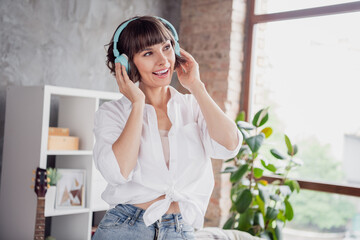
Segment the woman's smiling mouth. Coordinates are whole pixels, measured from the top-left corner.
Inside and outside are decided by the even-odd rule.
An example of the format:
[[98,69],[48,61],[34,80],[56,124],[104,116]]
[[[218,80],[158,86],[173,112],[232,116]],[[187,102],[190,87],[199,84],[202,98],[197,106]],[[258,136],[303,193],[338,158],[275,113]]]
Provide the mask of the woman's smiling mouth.
[[164,78],[168,76],[169,72],[169,67],[168,69],[164,69],[156,72],[153,72],[153,74],[160,78]]

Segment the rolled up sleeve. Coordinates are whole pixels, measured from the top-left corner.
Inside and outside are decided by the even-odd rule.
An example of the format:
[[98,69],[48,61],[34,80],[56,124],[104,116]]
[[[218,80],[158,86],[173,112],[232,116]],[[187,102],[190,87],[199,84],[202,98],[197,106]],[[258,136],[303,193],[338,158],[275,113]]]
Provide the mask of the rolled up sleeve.
[[127,179],[121,173],[120,168],[112,148],[113,143],[116,141],[121,134],[125,125],[127,118],[123,115],[119,109],[112,108],[104,103],[95,114],[94,129],[93,131],[95,136],[95,144],[93,150],[93,156],[96,168],[98,169],[107,182],[111,185],[116,185],[123,184],[132,180],[134,170],[132,170]]

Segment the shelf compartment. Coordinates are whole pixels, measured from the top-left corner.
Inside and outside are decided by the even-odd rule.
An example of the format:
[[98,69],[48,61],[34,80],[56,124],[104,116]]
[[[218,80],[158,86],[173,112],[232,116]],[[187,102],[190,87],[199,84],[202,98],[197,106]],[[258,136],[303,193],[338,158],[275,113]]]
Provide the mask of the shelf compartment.
[[47,153],[47,155],[78,155],[90,156],[94,153],[90,150],[78,150],[74,151],[60,150],[48,150]]
[[88,208],[86,212],[75,214],[66,214],[57,216],[53,216],[51,222],[51,235],[57,239],[78,239],[84,240],[91,239],[91,230],[92,214]]
[[78,214],[82,213],[86,213],[90,212],[90,209],[88,208],[74,208],[72,209],[54,209],[51,211],[45,212],[45,217],[59,216],[66,215]]

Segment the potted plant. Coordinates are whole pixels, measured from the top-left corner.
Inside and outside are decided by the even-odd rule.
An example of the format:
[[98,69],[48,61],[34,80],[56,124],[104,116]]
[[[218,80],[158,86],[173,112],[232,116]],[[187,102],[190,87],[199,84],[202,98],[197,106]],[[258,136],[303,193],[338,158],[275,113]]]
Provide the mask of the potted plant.
[[[230,179],[232,186],[230,196],[232,202],[232,206],[230,210],[230,217],[224,225],[223,229],[237,229],[265,239],[278,240],[282,239],[282,235],[281,230],[287,221],[292,221],[294,214],[290,201],[290,197],[295,191],[299,192],[300,188],[297,181],[288,179],[288,173],[302,163],[294,157],[298,151],[297,146],[292,144],[288,136],[285,135],[285,144],[287,148],[287,154],[283,154],[279,150],[272,148],[270,151],[272,159],[267,159],[260,151],[266,140],[271,136],[273,131],[271,127],[263,127],[268,120],[268,108],[264,108],[256,113],[251,123],[245,121],[245,116],[244,111],[240,113],[236,120],[237,125],[243,136],[243,144],[236,157],[232,159],[227,160],[227,162],[233,162],[234,166],[227,167],[222,173],[230,173]],[[264,172],[268,172],[279,176],[281,180],[276,180],[270,183],[263,179]]]
[[48,188],[45,197],[45,210],[46,212],[53,211],[55,204],[56,188],[56,184],[57,182],[60,178],[61,177],[56,168],[47,168],[47,176]]

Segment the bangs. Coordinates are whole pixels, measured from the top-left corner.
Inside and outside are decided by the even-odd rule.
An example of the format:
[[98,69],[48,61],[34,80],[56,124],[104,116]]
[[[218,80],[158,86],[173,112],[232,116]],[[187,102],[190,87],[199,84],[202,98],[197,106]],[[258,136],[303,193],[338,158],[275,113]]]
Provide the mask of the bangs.
[[141,19],[137,19],[129,23],[127,27],[124,30],[121,37],[123,37],[126,39],[120,39],[127,43],[123,44],[129,48],[127,49],[122,49],[126,52],[129,53],[128,57],[132,58],[134,54],[138,53],[150,46],[161,43],[165,42],[169,39],[174,47],[174,39],[169,29],[166,28],[164,24],[162,24],[159,20],[155,21],[152,18],[151,21]]

